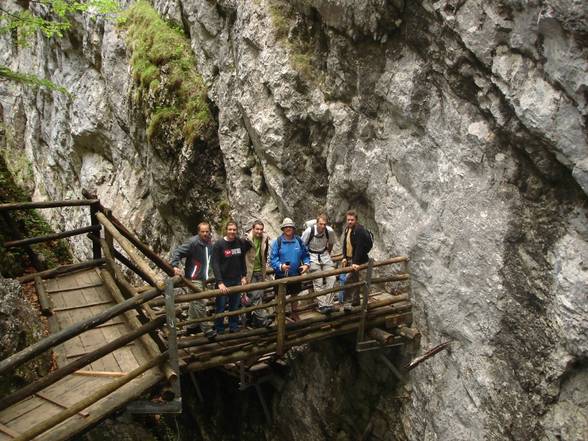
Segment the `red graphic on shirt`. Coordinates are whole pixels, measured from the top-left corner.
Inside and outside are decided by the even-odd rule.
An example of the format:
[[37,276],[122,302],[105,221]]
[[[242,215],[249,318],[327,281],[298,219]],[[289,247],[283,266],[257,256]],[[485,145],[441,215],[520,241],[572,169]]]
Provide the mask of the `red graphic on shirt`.
[[193,263],[194,263],[194,267],[190,275],[190,277],[192,280],[196,280],[198,275],[200,271],[201,266],[202,266],[200,261],[196,260],[194,260]]
[[224,252],[224,256],[228,258],[229,257],[242,254],[241,253],[241,248],[236,248],[232,249],[225,249]]

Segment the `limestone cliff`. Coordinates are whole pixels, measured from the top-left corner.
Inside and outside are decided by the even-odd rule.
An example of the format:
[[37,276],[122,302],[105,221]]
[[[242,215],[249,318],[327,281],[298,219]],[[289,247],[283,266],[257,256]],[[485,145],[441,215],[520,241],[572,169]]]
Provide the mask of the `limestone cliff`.
[[[46,76],[72,90],[73,98],[1,84],[3,123],[13,130],[14,147],[23,149],[33,168],[36,197],[78,197],[83,187],[92,190],[161,251],[184,237],[192,219],[210,213],[219,218],[218,199],[208,200],[189,183],[206,182],[226,192],[233,215],[242,223],[260,215],[275,228],[286,214],[300,223],[324,206],[335,220],[352,206],[376,236],[375,258],[402,253],[411,257],[416,325],[423,333],[423,348],[451,339],[451,349],[412,371],[410,398],[397,400],[397,392],[379,372],[375,389],[368,381],[381,368],[337,347],[319,346],[296,358],[295,373],[273,404],[274,414],[289,415],[288,422],[263,431],[268,439],[357,439],[368,432],[374,440],[581,440],[588,434],[586,369],[588,357],[588,222],[587,63],[588,11],[583,0],[442,0],[438,1],[366,0],[155,0],[159,13],[181,25],[188,35],[216,117],[218,145],[206,153],[224,164],[202,170],[193,149],[172,150],[162,158],[155,142],[145,136],[146,117],[132,103],[133,88],[124,33],[110,22],[81,20],[68,38],[53,42],[39,41],[29,49],[17,49],[7,37],[0,41],[2,63]],[[341,384],[331,385],[329,376],[317,375],[311,383],[302,373],[323,369],[338,373]],[[72,216],[51,221],[72,226],[82,221]],[[334,394],[347,404],[327,404]]]

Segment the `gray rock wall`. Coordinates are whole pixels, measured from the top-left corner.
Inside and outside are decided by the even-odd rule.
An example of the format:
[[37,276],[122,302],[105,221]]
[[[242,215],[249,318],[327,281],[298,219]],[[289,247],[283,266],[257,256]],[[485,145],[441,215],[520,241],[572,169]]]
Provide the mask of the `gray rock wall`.
[[[365,383],[383,366],[368,362],[364,376],[355,368],[337,370],[343,385],[331,388],[327,374],[308,385],[308,374],[333,365],[327,357],[331,350],[343,364],[364,363],[349,351],[325,347],[301,358],[282,398],[274,400],[274,413],[288,415],[301,429],[295,432],[283,424],[266,432],[268,439],[356,439],[369,431],[374,439],[445,440],[580,440],[588,433],[586,398],[588,247],[587,214],[588,172],[586,118],[588,12],[584,1],[432,1],[254,0],[159,0],[154,3],[162,13],[185,25],[218,114],[218,136],[226,173],[226,188],[233,215],[242,223],[260,215],[274,231],[283,215],[302,222],[324,207],[337,222],[351,206],[376,235],[375,258],[401,253],[411,256],[412,288],[416,326],[423,332],[423,349],[450,339],[452,348],[412,371],[410,398],[399,400],[389,377],[379,378],[383,386],[375,391]],[[110,24],[88,22],[79,28],[77,43],[39,44],[24,53],[12,53],[13,65],[35,69],[63,82],[81,96],[68,105],[61,96],[19,90],[2,105],[8,124],[20,110],[18,128],[35,169],[37,196],[77,195],[81,184],[93,187],[127,222],[144,232],[162,249],[169,237],[181,238],[187,225],[174,215],[180,205],[166,190],[173,160],[149,169],[146,165],[157,161],[149,148],[144,149],[143,123],[128,107],[128,70],[123,38]],[[323,401],[330,392],[344,401],[368,399],[370,406],[341,405],[341,412],[330,412]],[[352,394],[346,394],[344,385],[357,382]],[[305,385],[316,392],[301,395]]]

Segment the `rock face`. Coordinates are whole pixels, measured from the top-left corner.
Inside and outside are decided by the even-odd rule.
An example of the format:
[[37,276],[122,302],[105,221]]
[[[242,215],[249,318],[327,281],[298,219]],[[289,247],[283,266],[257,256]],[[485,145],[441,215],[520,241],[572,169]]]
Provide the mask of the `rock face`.
[[[0,277],[0,359],[4,359],[11,355],[40,340],[43,336],[43,329],[41,323],[37,320],[32,305],[25,299],[20,283],[13,279],[7,279]],[[24,385],[33,381],[48,373],[51,363],[51,358],[48,354],[35,359],[31,362],[16,369],[8,375],[3,375],[0,381],[0,393],[4,396],[16,391]]]
[[[157,10],[185,27],[218,114],[218,137],[231,212],[241,223],[262,216],[274,231],[283,215],[302,222],[324,207],[336,221],[352,206],[376,236],[375,258],[396,254],[410,255],[415,321],[423,336],[423,349],[450,339],[451,348],[411,372],[409,399],[394,398],[400,393],[384,378],[378,391],[367,386],[371,377],[352,369],[339,369],[341,385],[329,386],[329,375],[307,375],[358,361],[349,352],[325,344],[296,359],[297,366],[282,396],[273,398],[274,415],[286,415],[299,426],[296,433],[285,423],[265,432],[266,439],[356,439],[370,432],[373,439],[424,440],[580,440],[588,433],[586,365],[588,358],[588,232],[587,57],[588,13],[582,0],[509,1],[277,0],[155,0]],[[173,175],[178,158],[156,159],[142,133],[145,124],[129,106],[130,83],[124,39],[110,23],[83,21],[69,39],[38,43],[24,52],[2,39],[2,62],[49,76],[74,91],[72,103],[60,95],[11,89],[8,101],[1,101],[5,123],[12,127],[32,163],[38,197],[78,196],[82,187],[98,191],[100,197],[160,250],[185,235],[189,219],[180,198],[167,192],[171,179],[190,179]],[[347,403],[336,413],[324,401],[329,392]],[[355,407],[349,400],[370,400],[371,406]],[[369,373],[385,368],[374,362],[366,368]],[[358,382],[351,396],[343,385]],[[73,215],[66,222],[81,222]]]

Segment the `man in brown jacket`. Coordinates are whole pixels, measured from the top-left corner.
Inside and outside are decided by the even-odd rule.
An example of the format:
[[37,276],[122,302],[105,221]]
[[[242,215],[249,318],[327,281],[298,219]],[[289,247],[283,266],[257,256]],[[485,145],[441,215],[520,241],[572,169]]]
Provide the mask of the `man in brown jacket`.
[[[269,248],[269,237],[264,231],[264,223],[260,220],[256,220],[253,224],[252,228],[248,233],[246,237],[247,241],[251,244],[251,248],[247,252],[245,256],[247,268],[247,282],[254,283],[264,281],[266,277],[267,264]],[[266,327],[270,325],[272,321],[268,316],[268,309],[261,309],[252,312],[253,327]],[[247,293],[250,302],[250,306],[254,306],[262,304],[263,298],[263,290],[259,290]]]

